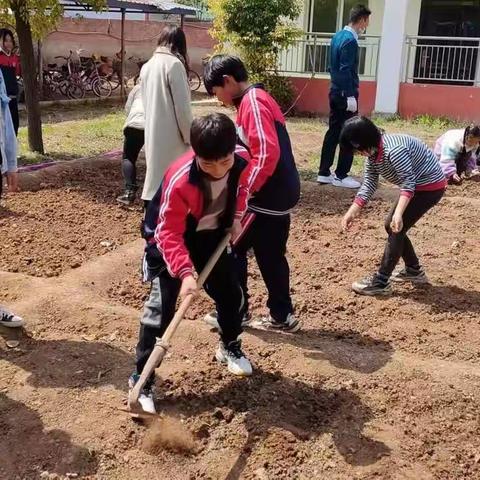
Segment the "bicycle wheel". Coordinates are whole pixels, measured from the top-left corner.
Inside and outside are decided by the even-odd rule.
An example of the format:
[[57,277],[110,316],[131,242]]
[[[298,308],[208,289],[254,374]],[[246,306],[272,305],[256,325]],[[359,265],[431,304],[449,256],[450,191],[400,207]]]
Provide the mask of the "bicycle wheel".
[[70,86],[70,82],[68,80],[64,79],[58,82],[58,89],[62,95],[66,98],[70,98],[69,97],[68,91]]
[[192,70],[189,70],[188,75],[188,79],[191,91],[196,91],[200,88],[201,84],[201,79],[200,75],[196,72]]
[[112,86],[108,80],[102,77],[99,77],[93,80],[92,87],[93,91],[96,96],[102,98],[107,98],[111,96],[112,92]]
[[83,87],[80,84],[76,83],[70,83],[70,84],[67,88],[67,94],[69,98],[74,99],[81,99],[85,97],[85,91]]

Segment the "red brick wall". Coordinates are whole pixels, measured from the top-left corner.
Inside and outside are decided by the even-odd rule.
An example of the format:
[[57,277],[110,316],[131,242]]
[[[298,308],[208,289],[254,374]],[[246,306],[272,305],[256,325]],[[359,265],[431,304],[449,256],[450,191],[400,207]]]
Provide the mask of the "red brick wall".
[[413,84],[402,83],[400,87],[399,110],[400,115],[407,118],[425,114],[447,117],[455,120],[472,121],[478,121],[480,117],[480,88],[476,87],[456,86],[447,85]]
[[[311,79],[292,77],[290,79],[298,95],[306,85],[308,84],[302,94],[300,99],[297,104],[296,111],[303,112],[314,113],[322,115],[329,115],[329,101],[328,96],[330,84],[330,79],[316,78]],[[375,107],[376,87],[376,82],[372,81],[362,81],[360,85],[360,96],[359,105],[361,114],[367,115],[371,114]]]
[[[43,54],[45,62],[50,63],[55,62],[54,57],[58,55],[68,55],[69,51],[81,48],[85,50],[85,56],[94,53],[111,57],[116,52],[120,51],[120,42],[121,24],[120,20],[74,19],[65,18],[55,31],[46,38],[43,44]],[[145,59],[150,57],[155,48],[159,34],[165,23],[154,21],[135,21],[127,20],[125,24],[126,58],[133,56]],[[209,33],[210,24],[203,22],[186,22],[184,28],[187,37],[188,49],[192,68],[200,71],[202,57],[212,52],[214,46],[214,42]],[[134,65],[128,67],[134,70]]]

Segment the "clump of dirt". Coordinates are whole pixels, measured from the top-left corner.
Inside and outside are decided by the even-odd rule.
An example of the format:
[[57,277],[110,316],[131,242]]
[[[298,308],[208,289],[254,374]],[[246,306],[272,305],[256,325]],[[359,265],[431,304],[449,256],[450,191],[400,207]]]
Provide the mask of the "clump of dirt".
[[172,451],[176,453],[187,454],[193,454],[197,448],[192,433],[176,418],[168,416],[162,418],[151,420],[142,443],[142,447],[144,451],[153,455],[157,455],[164,450]]

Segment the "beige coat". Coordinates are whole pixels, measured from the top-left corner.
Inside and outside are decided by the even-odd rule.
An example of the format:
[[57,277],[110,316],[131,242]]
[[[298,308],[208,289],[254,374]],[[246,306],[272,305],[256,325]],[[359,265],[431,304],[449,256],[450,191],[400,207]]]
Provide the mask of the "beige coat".
[[141,93],[141,87],[138,83],[131,91],[129,95],[125,106],[125,110],[127,117],[124,128],[132,128],[140,130],[145,130],[145,119],[143,103]]
[[143,67],[141,71],[141,90],[145,113],[145,150],[147,170],[142,196],[142,200],[151,200],[160,186],[166,168],[189,148],[189,136],[192,119],[190,90],[185,68],[182,62],[166,48],[158,47],[151,59]]

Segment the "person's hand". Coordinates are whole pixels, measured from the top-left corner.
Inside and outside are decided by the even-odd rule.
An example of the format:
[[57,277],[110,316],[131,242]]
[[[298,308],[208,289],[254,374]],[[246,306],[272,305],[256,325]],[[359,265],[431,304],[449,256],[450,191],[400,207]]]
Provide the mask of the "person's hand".
[[347,100],[347,111],[349,112],[356,113],[358,110],[358,105],[357,101],[355,97],[348,97]]
[[402,231],[403,227],[403,219],[401,214],[395,213],[394,214],[390,225],[393,232],[394,233],[398,233]]
[[182,300],[186,297],[191,294],[195,296],[198,292],[197,282],[196,281],[193,275],[189,275],[183,279],[180,292],[180,297]]
[[462,180],[460,176],[456,173],[452,176],[452,182],[457,185],[460,185],[462,182]]
[[358,215],[360,211],[360,207],[356,204],[353,204],[344,216],[341,223],[342,227],[342,230],[345,232],[350,229],[354,221]]
[[239,219],[235,219],[231,228],[230,227],[231,241],[233,241],[234,242],[239,236],[242,232],[243,226],[242,228],[241,220]]

